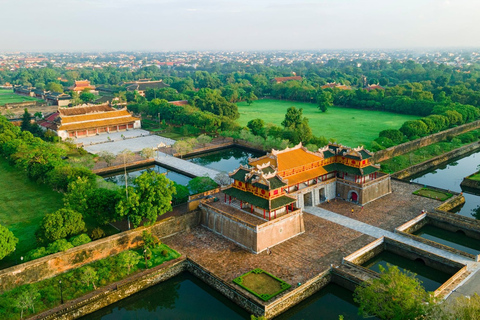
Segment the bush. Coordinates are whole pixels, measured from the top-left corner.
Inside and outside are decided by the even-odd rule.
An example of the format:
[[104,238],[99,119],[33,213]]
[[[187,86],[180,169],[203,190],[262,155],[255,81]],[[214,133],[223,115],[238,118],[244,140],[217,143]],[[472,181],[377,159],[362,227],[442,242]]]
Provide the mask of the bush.
[[77,236],[71,238],[70,241],[74,247],[75,247],[88,243],[92,241],[90,237],[86,234],[81,234]]
[[104,237],[105,236],[105,232],[100,228],[98,227],[92,230],[90,238],[93,240],[97,240]]
[[47,256],[49,253],[46,249],[45,247],[40,247],[27,252],[27,253],[25,257],[25,261],[29,261],[41,258],[42,257]]
[[47,252],[50,254],[56,253],[58,252],[65,251],[69,249],[74,247],[72,244],[65,239],[61,239],[57,240],[47,246]]

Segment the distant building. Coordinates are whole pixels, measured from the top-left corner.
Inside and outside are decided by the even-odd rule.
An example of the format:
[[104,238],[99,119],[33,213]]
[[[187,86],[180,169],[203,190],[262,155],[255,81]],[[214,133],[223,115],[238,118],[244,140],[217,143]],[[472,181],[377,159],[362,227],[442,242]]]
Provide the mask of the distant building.
[[300,76],[292,76],[288,77],[280,77],[274,78],[274,80],[273,81],[277,83],[281,83],[293,80],[300,81],[301,81],[304,79]]
[[57,133],[62,139],[83,137],[100,134],[114,132],[125,131],[131,129],[141,128],[141,123],[140,119],[132,116],[126,109],[117,110],[109,106],[109,104],[103,104],[99,105],[84,105],[68,108],[59,108],[58,110],[60,119],[58,123]]
[[322,86],[321,85],[321,89],[325,89],[329,88],[333,89],[334,88],[342,90],[349,90],[353,89],[349,86],[344,85],[339,83],[334,82],[332,83],[328,83]]
[[34,93],[35,87],[27,86],[15,86],[14,89],[14,93],[20,95],[24,96],[35,97],[35,91]]
[[71,102],[71,96],[67,94],[63,93],[51,92],[46,92],[43,97],[43,99],[49,103],[49,104],[56,105],[60,107],[68,106]]
[[164,80],[151,81],[147,79],[140,79],[140,80],[133,82],[124,83],[126,86],[126,90],[129,91],[137,91],[140,95],[145,96],[145,91],[148,89],[159,89],[168,87],[170,86],[162,81]]
[[385,90],[385,88],[384,87],[379,85],[380,84],[371,84],[373,85],[369,85],[364,89],[368,91],[369,91],[377,89],[378,90]]
[[86,80],[77,80],[79,81],[75,81],[74,85],[68,88],[70,90],[79,93],[83,92],[84,90],[88,90],[92,93],[97,94],[98,92],[94,89],[96,89],[95,86],[90,84],[90,81]]
[[179,100],[177,101],[170,101],[167,103],[177,106],[183,106],[188,105],[188,100]]

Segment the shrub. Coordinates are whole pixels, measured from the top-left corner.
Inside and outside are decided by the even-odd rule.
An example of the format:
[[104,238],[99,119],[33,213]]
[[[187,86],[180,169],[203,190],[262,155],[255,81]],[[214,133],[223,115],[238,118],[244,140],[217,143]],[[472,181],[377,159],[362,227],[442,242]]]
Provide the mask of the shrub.
[[98,227],[92,230],[90,238],[93,240],[97,240],[104,237],[105,236],[105,232],[100,228]]
[[74,247],[75,247],[88,243],[92,241],[90,237],[86,234],[81,234],[77,236],[71,238],[70,241]]
[[47,246],[47,252],[50,254],[56,253],[58,252],[65,251],[69,249],[74,247],[72,244],[65,239],[61,239],[57,240]]
[[37,259],[48,255],[49,253],[46,249],[45,247],[40,247],[27,252],[27,253],[25,257],[25,261],[29,261]]

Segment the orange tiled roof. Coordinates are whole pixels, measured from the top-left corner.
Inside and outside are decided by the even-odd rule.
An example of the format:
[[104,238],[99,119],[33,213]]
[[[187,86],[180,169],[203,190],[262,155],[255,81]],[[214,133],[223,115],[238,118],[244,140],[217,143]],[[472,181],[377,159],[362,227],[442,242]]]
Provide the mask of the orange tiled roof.
[[63,124],[57,130],[73,131],[71,130],[79,130],[91,128],[103,127],[116,125],[120,125],[130,123],[140,119],[131,116],[129,117],[125,117],[110,119],[106,119],[94,121],[84,122],[79,123]]
[[301,148],[297,149],[291,150],[277,154],[277,168],[278,172],[309,164],[313,162],[324,160],[319,156],[314,154],[306,151]]
[[288,77],[279,77],[275,78],[274,77],[275,81],[279,82],[283,82],[293,80],[297,80],[301,81],[303,78],[300,76],[292,76]]
[[316,168],[309,170],[300,172],[300,173],[284,178],[284,179],[288,180],[288,184],[289,186],[309,180],[313,179],[320,176],[329,173],[322,167],[316,167]]
[[126,110],[117,110],[115,111],[101,112],[69,116],[63,116],[61,121],[62,125],[74,123],[84,122],[91,121],[104,120],[112,118],[125,117],[131,117],[131,114]]

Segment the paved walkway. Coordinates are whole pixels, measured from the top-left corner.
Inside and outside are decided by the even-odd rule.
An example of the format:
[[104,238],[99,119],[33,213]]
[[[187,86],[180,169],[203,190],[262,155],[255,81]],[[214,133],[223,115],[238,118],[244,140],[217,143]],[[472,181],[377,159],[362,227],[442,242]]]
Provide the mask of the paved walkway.
[[479,268],[480,264],[472,260],[462,256],[437,248],[428,245],[394,233],[359,221],[333,212],[317,207],[308,206],[304,208],[304,212],[306,212],[329,221],[336,223],[359,232],[378,238],[384,236],[403,243],[446,258],[466,265],[468,270],[475,273]]
[[106,142],[90,145],[84,143],[84,149],[93,154],[97,154],[101,151],[108,151],[117,154],[126,149],[127,149],[133,152],[139,152],[145,148],[157,148],[160,144],[171,145],[176,141],[166,138],[155,135],[145,135],[147,136],[126,139],[124,140],[120,137],[114,138],[110,137],[114,142]]
[[109,142],[109,138],[112,140],[123,140],[122,135],[127,138],[141,137],[150,135],[150,132],[142,129],[131,129],[126,131],[106,133],[102,133],[97,135],[73,139],[75,143],[83,143],[84,145],[88,145]]
[[157,152],[157,155],[155,159],[159,164],[173,169],[182,173],[186,173],[189,175],[197,177],[202,176],[207,176],[214,179],[216,175],[221,172],[216,170],[201,166],[191,162],[178,158],[166,154],[161,152]]

